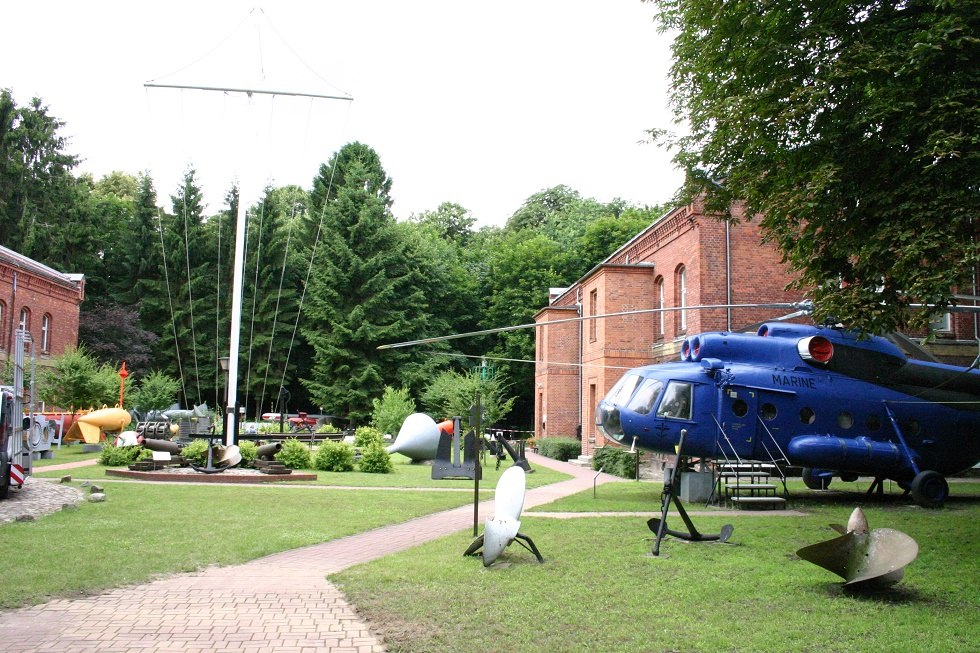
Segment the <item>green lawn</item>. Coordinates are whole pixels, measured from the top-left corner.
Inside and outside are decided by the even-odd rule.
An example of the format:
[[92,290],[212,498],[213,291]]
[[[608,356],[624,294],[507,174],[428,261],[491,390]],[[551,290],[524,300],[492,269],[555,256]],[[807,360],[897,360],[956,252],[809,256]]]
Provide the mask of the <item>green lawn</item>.
[[[980,481],[951,483],[952,496],[943,510],[923,510],[892,495],[883,503],[867,502],[860,484],[841,484],[826,492],[809,491],[796,480],[791,485],[791,507],[806,513],[804,517],[777,517],[751,513],[694,517],[701,532],[715,532],[727,521],[736,527],[730,544],[690,544],[671,539],[664,541],[660,558],[649,557],[652,536],[642,516],[554,519],[525,512],[521,530],[533,539],[547,561],[542,565],[515,543],[491,569],[461,555],[472,539],[468,528],[441,539],[331,576],[366,619],[381,632],[391,653],[516,651],[535,653],[555,651],[656,652],[762,651],[804,653],[975,651],[980,637],[977,562],[980,557]],[[109,500],[24,523],[0,525],[0,546],[30,563],[10,566],[0,589],[0,607],[37,603],[54,596],[70,596],[215,564],[232,564],[470,502],[469,492],[396,491],[355,492],[318,487],[195,486],[109,483]],[[855,505],[863,505],[871,526],[901,529],[917,540],[921,551],[898,586],[875,595],[844,591],[837,576],[797,558],[796,549],[834,536],[827,523],[844,523]],[[629,482],[607,484],[540,508],[546,511],[656,512],[662,484]],[[401,487],[472,487],[471,481],[431,482],[428,467],[399,461],[393,477]],[[386,476],[351,473],[317,483],[369,484]],[[527,481],[536,485],[566,477],[540,468]],[[481,489],[493,490],[497,473],[489,468]],[[82,468],[102,475],[101,467]]]
[[98,459],[100,452],[89,453],[83,452],[83,446],[77,444],[73,445],[64,445],[60,448],[52,448],[53,458],[43,459],[32,461],[35,469],[52,465]]
[[[658,482],[635,482],[611,483],[598,486],[594,493],[590,490],[558,500],[552,503],[531,509],[540,512],[656,512],[660,510],[660,500],[663,484]],[[869,483],[834,483],[827,491],[816,491],[807,489],[800,480],[792,480],[787,484],[790,493],[789,508],[807,510],[811,506],[842,504],[853,507],[867,502],[865,495]],[[980,500],[980,479],[950,482],[950,499],[946,506],[951,508],[963,501]],[[884,504],[904,505],[908,502],[901,499],[903,491],[895,484],[886,484],[887,491]],[[684,505],[689,510],[715,510],[719,509],[695,503]]]
[[[717,531],[725,521],[736,525],[731,544],[693,544],[667,539],[658,558],[649,557],[652,535],[639,517],[548,519],[525,514],[521,530],[533,539],[547,561],[542,565],[516,543],[488,570],[479,559],[461,557],[471,538],[467,531],[331,576],[360,612],[381,631],[391,653],[446,651],[482,653],[491,650],[537,653],[564,651],[640,652],[761,651],[802,653],[886,651],[903,652],[976,651],[980,634],[977,562],[980,556],[980,497],[957,500],[950,509],[931,511],[906,505],[864,508],[871,526],[901,529],[919,541],[920,553],[898,586],[875,595],[845,592],[836,576],[795,556],[800,547],[836,536],[827,523],[845,523],[854,504],[809,504],[807,517],[767,517],[748,513],[733,518],[697,517],[696,524],[704,532]],[[641,483],[599,487],[600,491],[636,487]]]
[[377,491],[358,493],[320,488],[283,488],[252,486],[119,483],[107,485],[107,501],[96,504],[84,502],[75,510],[61,511],[34,521],[0,524],[0,551],[4,551],[4,559],[21,562],[5,565],[4,582],[0,583],[0,608],[39,603],[56,596],[68,596],[126,584],[144,582],[160,574],[191,571],[213,564],[236,564],[277,552],[328,540],[466,504],[472,498],[465,493],[447,492]]
[[[431,475],[432,467],[427,464],[414,464],[406,457],[396,453],[392,458],[394,465],[394,472],[387,474],[374,474],[358,472],[326,472],[319,470],[303,470],[317,475],[317,481],[301,482],[288,481],[291,484],[309,484],[348,487],[428,488],[472,490],[474,483],[469,480],[432,480]],[[58,478],[65,475],[71,475],[73,479],[98,480],[113,480],[105,475],[106,468],[99,465],[66,470],[52,471],[36,470],[35,475],[39,477]],[[527,475],[527,488],[534,488],[568,479],[568,475],[542,467],[535,467],[533,473]],[[481,490],[493,490],[500,475],[510,464],[504,462],[497,471],[494,459],[488,458],[480,484]],[[70,461],[57,458],[53,461],[45,461],[50,463]]]

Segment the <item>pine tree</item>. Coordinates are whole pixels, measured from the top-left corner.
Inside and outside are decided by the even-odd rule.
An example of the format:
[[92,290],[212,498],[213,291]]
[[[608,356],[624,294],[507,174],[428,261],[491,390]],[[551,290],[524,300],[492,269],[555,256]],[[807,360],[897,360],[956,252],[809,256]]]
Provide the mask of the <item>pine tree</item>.
[[215,277],[209,273],[213,268],[214,252],[207,249],[212,241],[204,236],[204,217],[203,194],[196,181],[194,169],[188,169],[176,194],[171,196],[173,214],[161,215],[162,251],[160,260],[167,306],[164,315],[166,322],[156,349],[156,360],[162,364],[162,371],[182,379],[182,401],[187,405],[203,403],[207,388],[213,388],[210,372],[212,363],[208,343],[214,332],[213,312]]
[[367,422],[372,412],[372,399],[381,396],[384,385],[397,383],[399,369],[414,355],[400,350],[378,351],[376,346],[422,333],[426,320],[421,274],[411,263],[405,242],[397,236],[388,193],[391,185],[376,153],[366,146],[356,142],[343,147],[327,165],[322,166],[313,188],[314,209],[322,212],[323,226],[304,308],[303,334],[313,347],[314,361],[309,377],[302,380],[315,403],[329,411],[348,416],[354,423]]
[[292,186],[268,190],[259,207],[251,212],[248,239],[249,258],[246,262],[243,319],[247,326],[242,335],[243,347],[247,352],[244,383],[246,403],[252,405],[256,414],[274,407],[281,382],[289,387],[294,379],[296,365],[289,362],[295,342],[293,336],[299,309],[299,300],[308,267],[309,252],[303,219],[309,202],[308,194],[299,187]]

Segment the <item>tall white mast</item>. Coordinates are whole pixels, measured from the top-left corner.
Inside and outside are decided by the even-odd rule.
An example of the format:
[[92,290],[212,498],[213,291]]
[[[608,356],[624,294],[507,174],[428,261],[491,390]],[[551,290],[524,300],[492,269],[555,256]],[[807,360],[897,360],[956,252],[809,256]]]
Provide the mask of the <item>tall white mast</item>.
[[[231,318],[228,359],[227,402],[224,422],[225,444],[229,446],[235,444],[236,438],[235,424],[236,420],[238,380],[240,352],[241,310],[243,298],[243,270],[244,262],[247,200],[244,191],[245,179],[240,179],[236,220]],[[291,97],[303,97],[333,100],[352,101],[353,97],[302,92],[270,90],[266,89],[228,88],[212,86],[165,84],[146,82],[144,88],[163,88],[219,92],[251,95],[255,93]]]

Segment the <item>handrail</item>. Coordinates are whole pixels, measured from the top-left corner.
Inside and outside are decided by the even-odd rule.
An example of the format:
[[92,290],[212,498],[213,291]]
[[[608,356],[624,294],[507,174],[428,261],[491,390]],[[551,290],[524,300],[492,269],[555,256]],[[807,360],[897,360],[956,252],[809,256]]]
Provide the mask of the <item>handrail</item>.
[[[764,440],[760,440],[770,459],[778,473],[784,489],[784,496],[788,497],[788,493],[787,478]],[[781,455],[781,459],[788,463],[790,462],[771,432],[762,420],[757,415],[757,418],[766,433],[770,438]]]
[[[735,457],[737,464],[741,465],[742,461],[724,429],[715,416],[711,415],[713,420],[731,449],[732,453]],[[716,436],[716,444],[718,449],[724,457],[726,466],[730,469],[733,469],[733,464],[723,446],[721,441]],[[715,492],[720,502],[721,498],[721,476],[719,475],[718,481],[715,485]]]
[[[740,465],[743,462],[739,456],[736,449],[722,426],[715,416],[712,414],[712,418],[721,433],[731,449],[736,460]],[[725,455],[726,461],[730,462],[727,455],[722,447],[721,451]],[[720,442],[716,437],[716,442],[720,444]]]

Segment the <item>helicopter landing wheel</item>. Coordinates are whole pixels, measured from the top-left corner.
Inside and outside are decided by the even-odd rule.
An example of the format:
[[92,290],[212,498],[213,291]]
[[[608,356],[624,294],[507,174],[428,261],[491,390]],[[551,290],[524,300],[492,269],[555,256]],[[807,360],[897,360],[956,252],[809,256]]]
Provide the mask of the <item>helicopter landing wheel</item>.
[[937,508],[942,506],[949,494],[948,484],[945,478],[937,472],[930,470],[925,470],[916,475],[911,485],[911,494],[914,502],[920,506],[930,508]]
[[828,476],[819,476],[813,468],[805,467],[802,471],[802,479],[806,487],[813,490],[824,490],[828,488],[832,478]]

